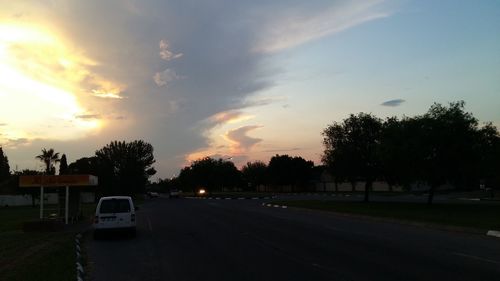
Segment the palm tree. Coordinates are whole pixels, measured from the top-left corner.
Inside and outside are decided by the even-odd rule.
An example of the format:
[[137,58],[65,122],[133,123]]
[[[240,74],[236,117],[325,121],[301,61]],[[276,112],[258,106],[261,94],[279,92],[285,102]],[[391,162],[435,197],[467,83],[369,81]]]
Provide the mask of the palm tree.
[[45,173],[48,174],[55,174],[55,169],[54,164],[59,162],[60,161],[59,157],[59,153],[55,153],[53,148],[46,150],[47,149],[42,149],[42,154],[41,154],[35,157],[38,159],[45,164],[46,168]]

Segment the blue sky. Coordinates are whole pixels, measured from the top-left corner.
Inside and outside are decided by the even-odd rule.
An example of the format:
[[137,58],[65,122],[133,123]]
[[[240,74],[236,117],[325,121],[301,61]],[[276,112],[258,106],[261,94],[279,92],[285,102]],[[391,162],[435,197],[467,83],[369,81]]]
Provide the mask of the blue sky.
[[[41,169],[41,165],[34,158],[42,148],[52,148],[67,155],[70,162],[85,156],[113,140],[143,139],[154,144],[158,177],[169,177],[198,156],[232,157],[239,167],[248,161],[267,160],[274,154],[300,155],[318,164],[322,152],[321,131],[330,123],[341,120],[351,113],[370,112],[380,117],[423,114],[434,102],[466,101],[466,108],[482,121],[491,121],[500,126],[500,2],[496,1],[282,1],[66,1],[0,1],[3,8],[0,14],[0,73],[11,78],[0,81],[0,142],[11,162],[11,167]],[[382,106],[387,101],[394,106]]]

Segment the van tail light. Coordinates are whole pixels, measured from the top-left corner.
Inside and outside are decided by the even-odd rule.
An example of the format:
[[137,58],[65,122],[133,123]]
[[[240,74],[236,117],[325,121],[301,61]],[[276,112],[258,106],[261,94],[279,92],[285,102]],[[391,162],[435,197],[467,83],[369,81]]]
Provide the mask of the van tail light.
[[95,216],[94,221],[95,224],[97,224],[99,220],[99,217],[97,216]]
[[131,214],[131,221],[134,222],[135,222],[135,214]]

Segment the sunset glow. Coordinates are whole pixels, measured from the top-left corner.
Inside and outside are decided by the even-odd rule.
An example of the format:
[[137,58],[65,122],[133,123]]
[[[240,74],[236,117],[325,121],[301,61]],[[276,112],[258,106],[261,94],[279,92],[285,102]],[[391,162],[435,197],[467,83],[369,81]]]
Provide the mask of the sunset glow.
[[92,61],[71,50],[50,31],[31,26],[7,24],[0,24],[0,89],[0,121],[5,125],[0,140],[3,144],[22,138],[29,140],[37,138],[52,139],[71,139],[80,137],[100,127],[100,122],[96,120],[82,120],[74,118],[87,112],[79,100],[78,93],[80,88],[79,84],[88,74],[87,66],[94,64]]
[[500,126],[500,76],[499,1],[486,1],[480,5],[465,1],[404,1],[382,0],[345,1],[198,1],[194,4],[188,1],[24,1],[0,0],[0,145],[11,161],[10,167],[37,169],[39,164],[34,158],[44,146],[66,154],[70,162],[94,154],[97,149],[114,140],[144,140],[154,145],[157,177],[168,177],[198,158],[230,159],[238,168],[252,161],[268,162],[276,153],[302,157],[320,166],[324,149],[322,132],[328,125],[360,112],[370,113],[380,118],[414,116],[425,113],[432,104],[465,101],[466,107],[478,120]]

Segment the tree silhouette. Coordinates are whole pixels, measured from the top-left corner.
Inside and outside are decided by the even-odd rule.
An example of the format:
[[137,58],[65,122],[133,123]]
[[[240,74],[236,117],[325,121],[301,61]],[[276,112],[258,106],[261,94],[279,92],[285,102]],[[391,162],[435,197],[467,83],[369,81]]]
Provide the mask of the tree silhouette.
[[59,167],[59,174],[62,175],[66,173],[68,168],[67,159],[65,154],[64,153],[61,157]]
[[129,143],[122,141],[114,141],[95,152],[100,180],[108,184],[105,187],[105,192],[109,194],[124,194],[131,195],[135,193],[140,193],[144,192],[146,183],[150,177],[157,172],[152,166],[155,162],[152,145],[141,140],[137,140]]
[[361,178],[365,180],[365,194],[364,201],[368,203],[371,189],[373,183],[380,174],[380,142],[382,127],[382,123],[380,119],[370,114],[360,113],[357,115],[351,115],[341,123],[335,122],[327,127],[323,132],[324,137],[323,142],[325,147],[324,154],[322,159],[324,163],[336,176],[350,180],[351,182]]
[[492,195],[491,193],[492,198],[494,195],[493,193],[495,189],[500,189],[500,135],[496,127],[489,123],[482,127],[479,131],[478,137],[480,154],[481,156],[481,164],[479,168],[479,175],[483,182],[485,188],[491,189]]
[[292,189],[301,188],[305,187],[310,177],[314,163],[311,161],[307,161],[301,157],[291,157],[287,155],[276,155],[271,158],[267,168],[267,175],[269,183],[280,187],[290,185]]
[[4,153],[2,148],[0,145],[0,183],[4,181],[5,180],[9,179],[10,175],[10,169],[9,162],[7,157]]
[[59,157],[59,153],[55,153],[54,149],[46,149],[44,147],[41,151],[43,153],[35,157],[45,164],[45,173],[50,175],[54,175],[55,173],[55,167],[54,165],[60,161]]
[[260,161],[257,161],[253,162],[249,162],[244,166],[242,168],[242,172],[243,178],[247,183],[249,186],[247,187],[255,188],[262,184],[268,183],[267,182],[267,166],[264,162]]
[[209,157],[203,158],[195,161],[189,166],[182,169],[179,175],[179,182],[184,187],[196,191],[197,188],[203,187],[209,192],[226,188],[233,188],[241,184],[241,172],[235,167],[233,162],[220,159],[216,160]]
[[434,195],[438,186],[447,183],[453,184],[457,187],[462,188],[470,183],[474,177],[475,168],[479,166],[480,161],[477,144],[477,139],[478,121],[472,114],[464,111],[465,103],[462,101],[450,103],[448,107],[437,103],[433,104],[427,113],[422,116],[417,118],[420,124],[419,133],[420,146],[418,158],[420,159],[419,169],[423,177],[430,184],[428,203],[432,204]]

